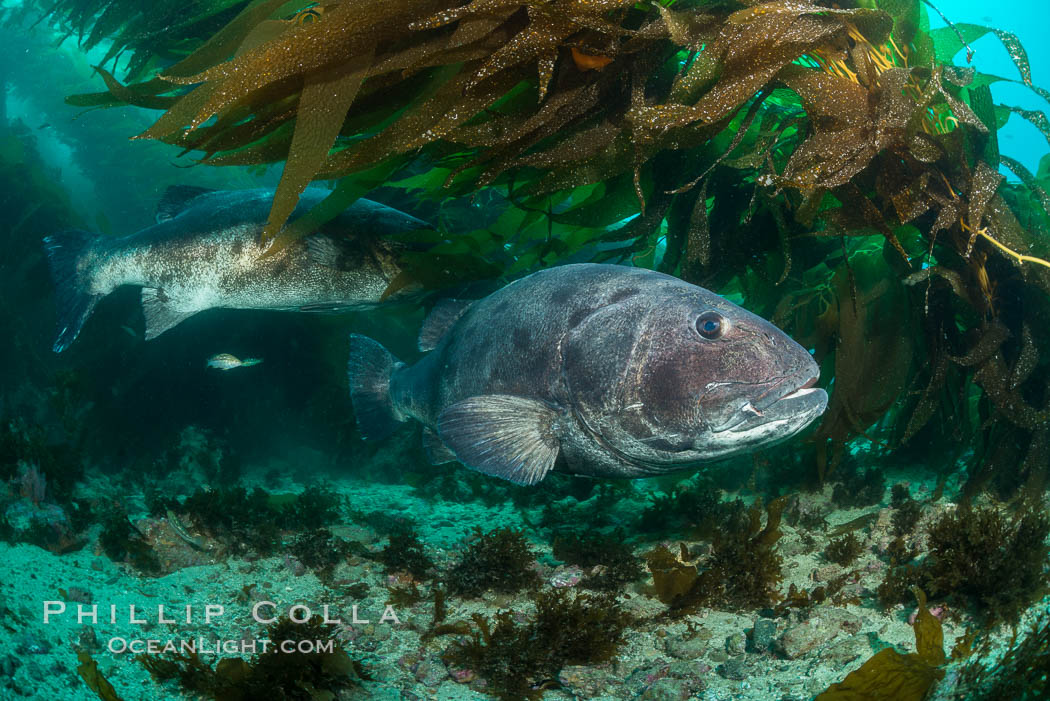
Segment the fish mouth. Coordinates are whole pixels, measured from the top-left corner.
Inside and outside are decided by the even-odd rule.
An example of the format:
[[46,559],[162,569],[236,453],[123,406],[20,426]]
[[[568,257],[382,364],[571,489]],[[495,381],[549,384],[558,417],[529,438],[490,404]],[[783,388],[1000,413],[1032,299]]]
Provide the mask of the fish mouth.
[[775,422],[794,424],[802,421],[804,426],[823,413],[827,406],[828,396],[825,390],[814,387],[818,380],[818,375],[808,373],[802,377],[786,378],[776,383],[767,391],[754,400],[745,402],[736,416],[740,418],[724,429],[733,432],[742,432],[752,430],[759,426]]

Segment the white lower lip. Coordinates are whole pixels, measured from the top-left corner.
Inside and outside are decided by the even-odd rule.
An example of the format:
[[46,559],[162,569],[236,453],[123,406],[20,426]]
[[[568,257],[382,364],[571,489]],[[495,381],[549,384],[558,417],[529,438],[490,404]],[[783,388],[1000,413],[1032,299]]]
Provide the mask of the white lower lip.
[[818,391],[816,388],[806,388],[804,389],[800,389],[790,393],[782,397],[777,401],[782,401],[786,399],[792,399],[799,398]]

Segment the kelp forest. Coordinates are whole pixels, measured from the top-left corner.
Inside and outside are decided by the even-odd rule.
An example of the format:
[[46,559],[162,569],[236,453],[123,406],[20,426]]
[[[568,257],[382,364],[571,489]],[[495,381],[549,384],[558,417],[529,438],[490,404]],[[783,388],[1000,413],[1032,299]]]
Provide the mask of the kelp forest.
[[[711,505],[695,492],[668,484],[651,508],[710,537],[720,519],[737,525],[699,575],[686,546],[660,546],[645,557],[668,621],[717,603],[786,614],[833,598],[843,585],[777,593],[781,563],[774,551],[782,512],[793,527],[806,517],[782,495],[838,485],[850,493],[881,477],[879,465],[907,466],[936,485],[931,504],[948,488],[960,506],[929,525],[922,564],[904,543],[919,518],[919,505],[895,488],[887,575],[877,594],[882,607],[921,605],[913,619],[917,653],[882,650],[819,699],[917,699],[945,675],[942,624],[927,613],[926,596],[976,608],[972,635],[957,645],[951,659],[966,659],[986,631],[1017,621],[1046,588],[1045,505],[1050,457],[1050,123],[1045,112],[998,102],[995,88],[1011,82],[1049,103],[1019,38],[998,28],[954,22],[949,8],[921,0],[396,0],[43,0],[4,10],[3,23],[46,28],[97,59],[92,89],[63,96],[85,123],[116,108],[143,108],[149,119],[126,138],[164,151],[190,180],[203,171],[241,167],[280,174],[262,237],[271,255],[320,229],[358,199],[380,191],[385,201],[427,220],[434,228],[399,234],[401,271],[383,295],[421,288],[424,308],[447,296],[479,296],[537,270],[571,262],[621,263],[661,271],[716,292],[777,325],[815,355],[830,400],[825,414],[790,449],[749,455],[747,486],[762,496],[750,509]],[[523,679],[502,678],[498,659],[515,659],[528,636],[556,636],[540,616],[529,625],[503,617],[444,624],[444,595],[459,596],[453,587],[435,595],[429,637],[471,633],[448,665],[488,679],[500,698],[536,698],[564,666],[610,659],[616,645],[587,660],[532,660]],[[1050,659],[1046,621],[1026,639],[1013,635],[1001,675],[971,665],[958,683],[994,690],[973,698],[1018,698]],[[1035,172],[1000,149],[1000,131],[1011,118],[1025,120],[1046,136],[1048,148]],[[590,621],[611,601],[539,595],[539,608]],[[861,548],[853,533],[870,522],[841,525],[823,557],[847,566]],[[521,549],[520,533],[478,533],[466,558]],[[972,44],[983,38],[1004,46],[1015,72],[992,76]],[[310,184],[328,190],[318,205],[292,215]],[[615,639],[627,624],[609,613],[593,636]],[[852,695],[887,683],[900,683],[898,696]],[[1009,584],[1024,592],[1015,597],[997,576],[1022,560]],[[748,589],[747,570],[777,572]],[[989,532],[1002,540],[974,556]]]

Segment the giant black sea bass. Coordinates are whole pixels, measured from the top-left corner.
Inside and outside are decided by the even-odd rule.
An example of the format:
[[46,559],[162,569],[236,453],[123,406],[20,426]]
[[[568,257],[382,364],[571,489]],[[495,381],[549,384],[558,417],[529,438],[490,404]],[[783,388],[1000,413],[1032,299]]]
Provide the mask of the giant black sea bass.
[[456,460],[473,469],[521,484],[536,484],[553,470],[596,477],[646,477],[760,448],[795,435],[825,411],[827,392],[814,386],[820,370],[808,352],[772,324],[713,293],[670,276],[640,268],[579,263],[533,273],[476,302],[446,302],[435,308],[420,332],[419,347],[430,352],[412,367],[399,362],[374,340],[352,334],[349,365],[350,388],[360,430],[366,438],[379,439],[391,433],[399,423],[413,419],[423,423],[425,447],[432,464]]
[[[123,237],[103,237],[80,231],[66,231],[44,239],[57,291],[59,331],[53,350],[60,353],[72,343],[99,300],[121,285],[140,285],[147,340],[154,338],[196,313],[212,308],[326,311],[375,307],[400,269],[396,260],[402,246],[387,239],[391,234],[430,228],[425,222],[390,207],[361,198],[316,233],[270,255],[260,236],[268,217],[274,193],[272,189],[217,191],[191,186],[169,187],[158,208],[156,225]],[[298,215],[318,204],[329,192],[309,187],[299,200]]]

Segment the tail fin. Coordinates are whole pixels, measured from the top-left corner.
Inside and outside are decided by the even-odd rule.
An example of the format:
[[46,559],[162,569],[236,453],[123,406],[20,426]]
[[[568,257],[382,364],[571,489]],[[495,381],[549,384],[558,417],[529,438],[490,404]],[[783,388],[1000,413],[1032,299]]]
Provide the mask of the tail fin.
[[372,339],[356,334],[351,334],[348,373],[350,392],[360,432],[366,439],[379,440],[391,434],[403,420],[396,411],[389,394],[391,374],[402,364],[381,345]]
[[79,270],[81,258],[94,242],[97,237],[87,232],[76,230],[69,230],[43,238],[56,291],[56,300],[58,307],[58,324],[59,332],[53,346],[54,353],[63,352],[77,336],[100,296],[89,294],[86,290],[86,281],[84,273]]

